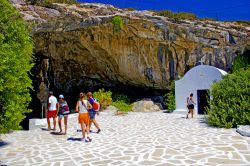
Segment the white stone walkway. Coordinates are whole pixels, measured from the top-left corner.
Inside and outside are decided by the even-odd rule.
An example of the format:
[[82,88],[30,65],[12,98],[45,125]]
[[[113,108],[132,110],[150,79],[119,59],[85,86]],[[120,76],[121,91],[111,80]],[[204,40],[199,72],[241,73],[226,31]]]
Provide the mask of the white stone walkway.
[[53,135],[47,131],[43,131],[39,128],[31,131],[17,131],[2,137],[2,139],[7,140],[9,144],[4,146],[0,147],[0,165],[4,164],[12,166],[34,166],[39,165],[44,166],[51,165],[55,166],[92,165],[117,165],[121,166],[126,165],[130,166],[143,165],[160,165],[164,166],[179,165],[193,165],[197,166],[212,165],[220,165],[237,166],[241,165],[250,166],[250,138],[241,136],[232,129],[221,129],[209,127],[205,124],[200,122],[199,118],[195,120],[185,119],[184,115],[172,114],[159,113],[130,113],[125,116],[115,116],[103,113],[97,118],[102,128],[101,134],[91,133],[93,140],[90,144],[82,141],[78,141],[66,140],[69,138],[81,138],[81,133],[76,131],[78,127],[76,114],[70,118],[68,135]]

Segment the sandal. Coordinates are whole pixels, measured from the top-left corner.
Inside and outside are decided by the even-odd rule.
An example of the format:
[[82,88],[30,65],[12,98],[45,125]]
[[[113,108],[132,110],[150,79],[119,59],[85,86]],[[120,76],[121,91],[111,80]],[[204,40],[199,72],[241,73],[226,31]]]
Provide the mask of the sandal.
[[92,139],[89,137],[88,136],[86,140],[85,138],[85,142],[92,142]]

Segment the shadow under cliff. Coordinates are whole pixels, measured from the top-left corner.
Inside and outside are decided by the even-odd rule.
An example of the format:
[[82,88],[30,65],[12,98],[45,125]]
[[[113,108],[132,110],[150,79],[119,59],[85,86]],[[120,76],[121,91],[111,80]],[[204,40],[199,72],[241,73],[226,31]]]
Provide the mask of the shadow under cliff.
[[[32,68],[30,77],[32,80],[33,86],[33,90],[30,90],[32,100],[28,108],[33,110],[31,113],[27,114],[25,119],[21,123],[22,128],[28,131],[29,127],[29,119],[34,118],[42,118],[42,104],[47,104],[48,95],[48,91],[53,91],[55,96],[58,98],[59,95],[62,94],[64,95],[65,99],[69,104],[70,110],[74,110],[80,92],[84,92],[84,93],[97,91],[102,88],[112,91],[112,93],[124,94],[128,96],[132,102],[142,99],[149,98],[155,102],[163,104],[161,105],[165,108],[163,96],[168,92],[165,90],[157,89],[146,87],[133,86],[128,84],[116,83],[111,81],[95,79],[87,77],[78,78],[83,82],[78,86],[73,86],[69,85],[68,87],[63,86],[61,87],[56,86],[54,82],[54,73],[52,64],[50,59],[45,56],[40,55],[36,57],[35,62],[35,66]],[[44,85],[44,89],[43,87],[41,91],[41,85]]]

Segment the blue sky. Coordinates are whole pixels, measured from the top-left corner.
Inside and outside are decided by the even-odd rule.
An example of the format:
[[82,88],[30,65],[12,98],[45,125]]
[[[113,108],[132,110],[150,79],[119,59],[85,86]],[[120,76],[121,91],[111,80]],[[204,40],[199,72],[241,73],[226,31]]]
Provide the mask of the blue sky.
[[192,12],[196,14],[200,17],[206,17],[217,18],[220,20],[250,20],[250,0],[80,0],[78,1],[85,2],[95,2],[111,4],[122,8],[131,7],[141,10],[148,9],[163,10],[163,9],[175,11],[175,12],[179,11]]

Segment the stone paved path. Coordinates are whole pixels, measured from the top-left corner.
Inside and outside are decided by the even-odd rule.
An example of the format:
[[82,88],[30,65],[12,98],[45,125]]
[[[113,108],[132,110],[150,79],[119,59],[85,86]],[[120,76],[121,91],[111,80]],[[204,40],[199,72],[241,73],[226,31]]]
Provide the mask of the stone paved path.
[[66,140],[69,138],[81,138],[81,133],[76,131],[78,127],[76,114],[72,116],[69,121],[69,131],[67,136],[59,135],[53,135],[47,131],[43,131],[39,128],[31,131],[19,131],[1,137],[8,140],[10,144],[0,147],[0,158],[1,164],[4,164],[13,166],[18,165],[22,166],[27,165],[39,165],[43,166],[50,165],[56,166],[91,165],[95,166],[98,165],[127,165],[131,166],[140,165],[155,165],[159,166],[184,165],[193,165],[197,166],[212,165],[241,165],[250,166],[250,138],[241,136],[232,129],[219,129],[209,127],[198,118],[194,120],[183,119],[183,115],[173,114],[166,114],[158,112],[159,113],[130,113],[125,116],[114,116],[110,114],[101,114],[97,118],[102,128],[101,134],[92,133],[93,143],[87,143],[79,141]]

